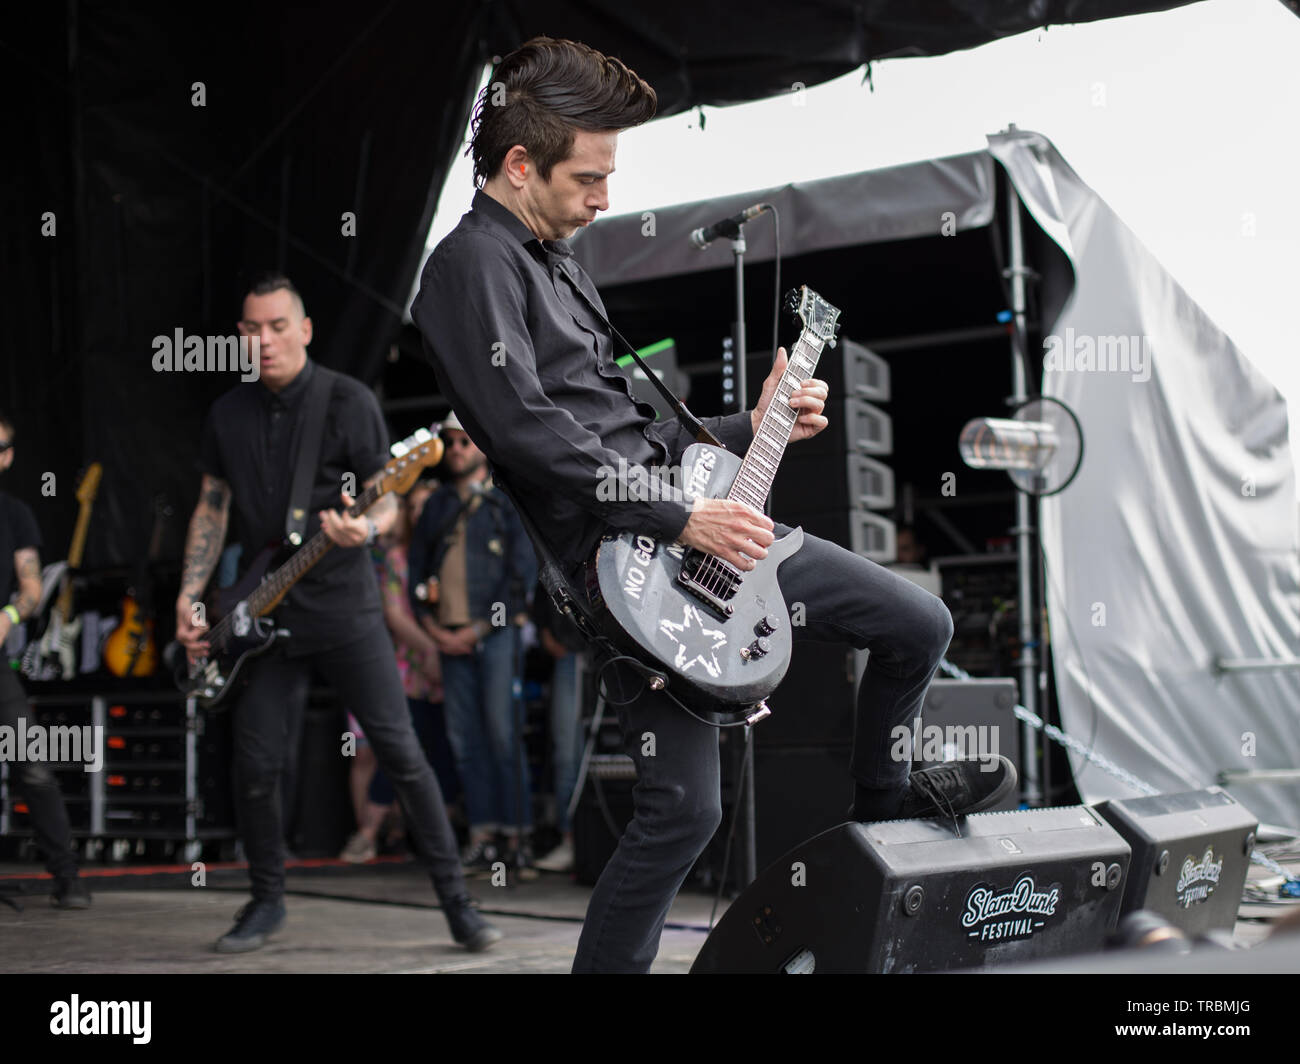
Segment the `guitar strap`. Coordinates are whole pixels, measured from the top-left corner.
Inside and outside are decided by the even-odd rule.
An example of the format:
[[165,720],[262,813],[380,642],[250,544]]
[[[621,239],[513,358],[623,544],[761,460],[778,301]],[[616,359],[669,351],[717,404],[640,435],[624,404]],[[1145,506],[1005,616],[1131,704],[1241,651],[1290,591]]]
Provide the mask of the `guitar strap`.
[[550,548],[549,543],[510,489],[499,468],[492,465],[493,485],[504,494],[514,507],[535,549],[539,563],[539,580],[556,610],[576,626],[585,640],[597,645],[608,645],[597,626],[594,616],[588,611],[580,596],[574,594],[559,562]]
[[678,418],[691,432],[697,441],[726,448],[685,406],[644,361],[630,344],[613,326],[582,289],[577,280],[569,271],[567,262],[562,262],[561,270],[578,296],[609,332],[613,340],[623,346],[653,385],[665,399]]
[[333,383],[333,372],[313,362],[312,378],[307,394],[304,398],[304,408],[296,460],[285,523],[285,536],[292,545],[299,546],[302,542],[307,519],[311,490],[319,460],[326,410]]

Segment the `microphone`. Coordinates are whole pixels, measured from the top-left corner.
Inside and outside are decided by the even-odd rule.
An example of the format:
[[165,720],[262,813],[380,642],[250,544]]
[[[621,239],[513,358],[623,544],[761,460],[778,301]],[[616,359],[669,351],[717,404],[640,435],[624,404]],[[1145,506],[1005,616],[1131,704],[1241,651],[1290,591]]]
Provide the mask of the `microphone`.
[[748,207],[739,213],[712,225],[694,230],[689,237],[690,243],[695,247],[702,250],[719,237],[733,238],[738,235],[740,225],[762,213],[772,210],[771,204],[763,203]]

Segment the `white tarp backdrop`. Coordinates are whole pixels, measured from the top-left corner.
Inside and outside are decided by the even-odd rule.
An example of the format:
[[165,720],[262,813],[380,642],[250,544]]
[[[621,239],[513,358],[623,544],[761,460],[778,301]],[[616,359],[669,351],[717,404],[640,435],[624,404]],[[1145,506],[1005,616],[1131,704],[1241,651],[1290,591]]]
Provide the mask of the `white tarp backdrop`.
[[[1213,784],[1220,770],[1300,768],[1300,672],[1283,670],[1214,675],[1215,658],[1294,658],[1300,645],[1300,571],[1297,560],[1296,490],[1284,400],[1043,137],[990,137],[990,147],[1035,219],[1071,258],[1077,287],[1051,330],[1043,392],[1067,403],[1081,420],[1085,449],[1080,475],[1062,494],[1042,500],[1042,526],[1048,578],[1048,611],[1063,727],[1115,762],[1164,791]],[[1300,785],[1240,784],[1230,791],[1264,821],[1300,827]],[[1075,776],[1086,800],[1132,795],[1128,787],[1074,757]]]
[[[1284,399],[1197,306],[1098,196],[1084,184],[1045,137],[1026,130],[989,137],[989,150],[656,210],[659,231],[684,233],[757,202],[774,202],[781,211],[783,255],[935,234],[938,217],[951,210],[959,230],[983,227],[1004,210],[995,200],[994,166],[1000,164],[1034,220],[1067,257],[1043,292],[1044,331],[1054,336],[1042,391],[1067,403],[1080,419],[1084,436],[1083,468],[1071,486],[1041,504],[1049,618],[1063,728],[1104,756],[1163,791],[1212,785],[1221,770],[1300,768],[1300,670],[1214,675],[1215,658],[1282,658],[1300,655],[1300,580],[1295,483]],[[701,254],[681,240],[643,240],[641,215],[608,218],[574,238],[575,253],[600,287],[727,266],[731,258],[723,240]],[[1300,827],[1300,785],[1240,785],[1230,789],[1260,820]],[[1127,786],[1071,754],[1077,781],[1086,801],[1133,796]],[[773,257],[771,233],[764,226],[747,235],[751,262]]]

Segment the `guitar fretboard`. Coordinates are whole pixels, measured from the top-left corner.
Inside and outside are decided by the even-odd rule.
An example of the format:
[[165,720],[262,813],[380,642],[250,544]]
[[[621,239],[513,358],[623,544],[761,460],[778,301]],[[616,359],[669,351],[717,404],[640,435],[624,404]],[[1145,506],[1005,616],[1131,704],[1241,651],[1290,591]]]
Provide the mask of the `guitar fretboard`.
[[788,365],[769,404],[727,497],[747,504],[761,512],[800,412],[789,406],[789,398],[804,380],[812,378],[825,342],[805,328],[790,350]]
[[[272,610],[283,595],[335,545],[323,531],[318,531],[314,536],[262,582],[246,599],[249,615],[259,618]],[[353,517],[363,514],[388,490],[384,481],[380,480],[366,489],[347,511],[347,515]],[[226,616],[214,626],[207,640],[213,651],[223,650],[229,642],[233,629],[233,616]]]

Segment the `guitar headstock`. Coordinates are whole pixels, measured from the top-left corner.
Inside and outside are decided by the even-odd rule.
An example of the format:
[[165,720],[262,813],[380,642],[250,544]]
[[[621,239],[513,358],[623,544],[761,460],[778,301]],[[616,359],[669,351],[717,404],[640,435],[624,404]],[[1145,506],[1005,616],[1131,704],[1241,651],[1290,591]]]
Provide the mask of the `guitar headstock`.
[[84,505],[91,502],[95,499],[102,475],[102,465],[98,462],[94,462],[87,468],[78,484],[76,495],[78,502]]
[[835,347],[838,325],[839,309],[830,304],[807,286],[802,286],[798,289],[790,291],[785,298],[787,311],[801,320],[805,329],[812,333],[830,347]]
[[422,469],[435,465],[442,460],[444,449],[442,438],[422,427],[405,440],[392,445],[390,450],[394,457],[384,468],[382,477],[378,485],[378,495],[393,491],[399,494],[405,494],[417,480]]

